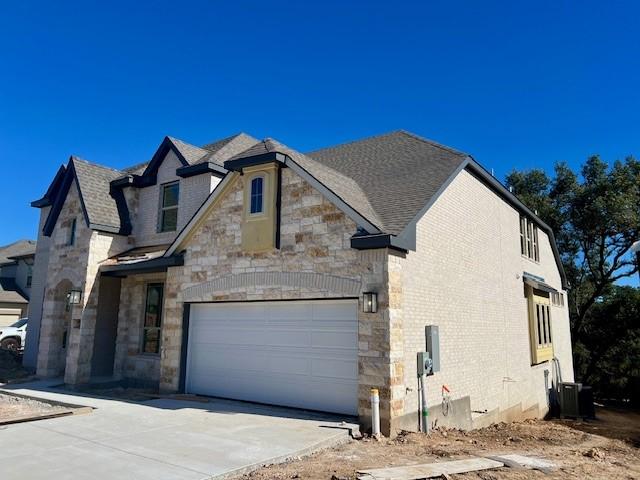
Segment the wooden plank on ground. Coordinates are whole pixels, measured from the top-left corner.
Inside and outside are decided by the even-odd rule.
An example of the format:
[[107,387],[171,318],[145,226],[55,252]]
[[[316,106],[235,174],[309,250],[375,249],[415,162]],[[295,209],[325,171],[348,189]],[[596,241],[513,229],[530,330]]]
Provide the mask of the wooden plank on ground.
[[364,470],[357,471],[362,476],[358,476],[359,480],[415,480],[429,478],[440,477],[444,475],[456,474],[489,469],[500,468],[504,466],[504,463],[486,458],[475,457],[467,459],[416,465]]
[[517,454],[506,454],[504,455],[498,455],[487,457],[493,460],[501,462],[512,468],[525,468],[538,470],[548,474],[557,469],[557,465],[545,459],[537,457],[525,456]]

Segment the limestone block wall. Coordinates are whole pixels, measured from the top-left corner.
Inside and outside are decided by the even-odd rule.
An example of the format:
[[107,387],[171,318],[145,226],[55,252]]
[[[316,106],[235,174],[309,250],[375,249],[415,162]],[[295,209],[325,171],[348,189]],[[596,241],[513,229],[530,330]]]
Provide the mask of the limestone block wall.
[[160,356],[151,354],[141,354],[143,325],[146,294],[146,288],[149,283],[164,283],[167,275],[161,272],[156,274],[133,275],[122,279],[120,300],[114,369],[114,374],[119,378],[125,378],[147,386],[158,386],[160,371]]
[[[431,405],[441,404],[441,385],[449,385],[454,399],[470,396],[471,410],[487,410],[490,414],[539,407],[539,414],[546,412],[546,395],[544,385],[544,371],[552,369],[548,363],[531,366],[527,305],[523,287],[522,272],[526,271],[544,278],[546,283],[561,291],[561,282],[547,235],[539,229],[540,263],[535,263],[520,254],[519,213],[467,172],[462,171],[419,222],[417,228],[417,251],[400,260],[402,274],[395,278],[391,290],[400,293],[404,318],[404,384],[414,390],[405,396],[404,414],[413,418],[417,409],[416,368],[416,352],[425,349],[425,325],[439,325],[440,331],[441,372],[428,378],[428,398]],[[555,353],[560,359],[565,381],[574,380],[567,306],[552,308],[552,330]],[[480,414],[476,422],[483,422]]]
[[[64,370],[65,382],[70,384],[83,383],[89,380],[90,375],[99,287],[98,273],[101,262],[114,254],[130,248],[130,238],[94,231],[88,228],[83,213],[78,192],[75,183],[70,188],[50,239],[49,259],[46,277],[39,348],[37,373],[42,376],[58,375]],[[61,319],[61,307],[70,288],[82,290],[81,304],[72,308],[70,328],[67,332],[66,351],[62,352],[62,335],[66,328]],[[75,243],[68,246],[69,233],[74,218],[76,222]]]
[[307,299],[348,297],[361,299],[362,291],[378,291],[379,309],[376,314],[364,314],[359,307],[359,412],[362,418],[369,418],[369,391],[372,386],[380,389],[383,430],[390,431],[391,383],[401,383],[402,367],[391,368],[389,294],[386,286],[390,268],[387,249],[359,251],[350,248],[350,238],[356,231],[356,225],[309,184],[288,169],[282,169],[281,248],[261,253],[245,253],[241,247],[241,225],[243,206],[242,182],[236,178],[218,200],[204,222],[184,245],[186,249],[184,266],[169,268],[165,289],[165,311],[161,352],[160,387],[165,390],[177,390],[179,381],[183,306],[185,302]]

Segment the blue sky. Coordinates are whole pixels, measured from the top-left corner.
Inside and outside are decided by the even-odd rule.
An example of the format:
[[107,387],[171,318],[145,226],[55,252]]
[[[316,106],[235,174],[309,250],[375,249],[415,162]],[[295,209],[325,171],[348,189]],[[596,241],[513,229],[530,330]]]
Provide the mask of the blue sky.
[[28,205],[45,191],[57,168],[72,154],[117,168],[148,160],[166,134],[198,145],[241,131],[260,137],[271,136],[304,151],[391,130],[403,128],[470,153],[501,180],[510,169],[551,168],[554,162],[562,159],[576,165],[594,152],[611,161],[631,154],[640,155],[640,42],[637,30],[640,2],[538,1],[303,2],[183,2],[5,2],[0,25],[0,245],[24,237],[36,238],[38,211]]

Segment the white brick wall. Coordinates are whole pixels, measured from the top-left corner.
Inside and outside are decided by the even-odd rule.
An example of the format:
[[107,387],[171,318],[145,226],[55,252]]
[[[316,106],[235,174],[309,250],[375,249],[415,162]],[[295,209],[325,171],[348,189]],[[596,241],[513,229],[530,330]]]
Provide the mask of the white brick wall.
[[[545,410],[544,370],[552,367],[547,363],[531,367],[527,307],[523,291],[522,271],[526,271],[544,278],[548,284],[561,291],[560,278],[547,235],[540,230],[540,264],[521,257],[519,235],[519,213],[502,200],[468,172],[463,170],[419,222],[417,228],[417,251],[409,253],[402,263],[403,281],[405,384],[415,390],[405,398],[405,414],[417,409],[416,374],[416,352],[425,349],[425,325],[431,324],[440,326],[441,371],[428,379],[428,398],[431,405],[441,402],[441,387],[444,383],[452,389],[452,399],[470,396],[472,410],[503,410],[521,403],[524,410],[537,404]],[[573,380],[568,313],[566,307],[552,307],[553,334],[555,353],[560,359],[565,381]]]
[[[130,205],[133,229],[132,234],[135,238],[137,246],[166,244],[171,242],[205,200],[214,187],[219,183],[220,179],[209,174],[203,174],[186,178],[181,178],[176,175],[176,169],[182,166],[174,152],[170,151],[158,169],[156,185],[139,189],[137,206]],[[177,231],[173,232],[157,232],[160,195],[161,185],[178,180],[180,185]]]

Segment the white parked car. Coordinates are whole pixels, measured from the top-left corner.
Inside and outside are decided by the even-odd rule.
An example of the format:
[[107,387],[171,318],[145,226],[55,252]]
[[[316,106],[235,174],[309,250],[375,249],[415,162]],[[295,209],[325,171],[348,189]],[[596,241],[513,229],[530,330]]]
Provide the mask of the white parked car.
[[4,327],[0,327],[0,348],[8,350],[19,351],[24,347],[26,335],[28,318],[22,318],[10,326]]

